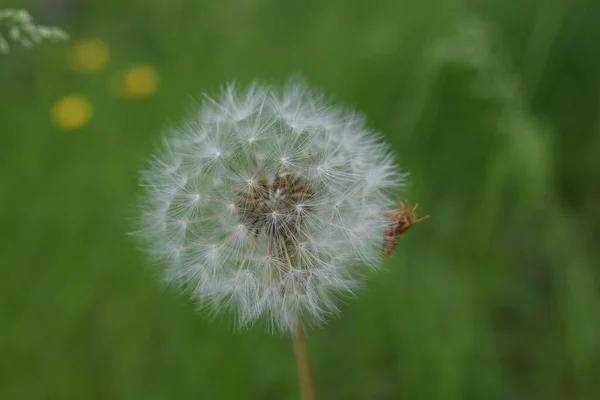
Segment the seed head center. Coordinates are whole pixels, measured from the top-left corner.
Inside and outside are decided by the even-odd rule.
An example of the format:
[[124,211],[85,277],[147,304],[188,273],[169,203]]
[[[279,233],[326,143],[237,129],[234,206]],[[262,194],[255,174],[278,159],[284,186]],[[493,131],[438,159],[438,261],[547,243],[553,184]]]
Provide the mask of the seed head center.
[[[276,174],[271,182],[263,177],[254,181],[247,189],[236,193],[237,199],[235,207],[242,224],[246,225],[257,234],[264,232],[267,236],[284,237],[289,237],[297,233],[308,208],[306,204],[314,197],[313,185],[299,174],[292,172],[282,172]],[[301,209],[303,214],[298,214]]]

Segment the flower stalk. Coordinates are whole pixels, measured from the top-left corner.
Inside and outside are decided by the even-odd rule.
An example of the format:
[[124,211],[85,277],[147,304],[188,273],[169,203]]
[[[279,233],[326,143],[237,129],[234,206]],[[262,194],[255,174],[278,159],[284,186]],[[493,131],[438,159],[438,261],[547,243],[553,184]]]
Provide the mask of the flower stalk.
[[311,375],[308,354],[304,332],[299,320],[293,335],[293,344],[298,378],[298,382],[302,400],[315,400],[315,395],[314,388]]

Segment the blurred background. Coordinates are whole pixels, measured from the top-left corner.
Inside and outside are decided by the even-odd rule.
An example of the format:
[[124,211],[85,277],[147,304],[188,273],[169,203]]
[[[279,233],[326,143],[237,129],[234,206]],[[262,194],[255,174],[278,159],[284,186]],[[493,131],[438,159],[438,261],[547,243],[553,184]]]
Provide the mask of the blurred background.
[[205,0],[112,0],[94,1],[55,0],[1,1],[0,8],[25,7],[39,23],[63,27],[72,40],[27,48],[11,43],[10,53],[0,58],[0,399],[297,399],[298,395],[291,339],[266,333],[262,325],[237,333],[228,317],[212,321],[174,290],[162,288],[139,246],[129,235],[136,215],[137,174],[160,140],[161,132],[186,114],[191,96],[215,92],[229,79],[245,84],[259,78],[278,85],[297,73],[338,101],[364,111],[371,127],[383,131],[410,175],[410,185],[402,197],[421,204],[420,212],[433,216],[406,233],[382,271],[371,274],[358,298],[343,305],[341,317],[308,333],[308,343],[318,399],[600,399],[600,44],[600,4],[595,0],[371,0]]

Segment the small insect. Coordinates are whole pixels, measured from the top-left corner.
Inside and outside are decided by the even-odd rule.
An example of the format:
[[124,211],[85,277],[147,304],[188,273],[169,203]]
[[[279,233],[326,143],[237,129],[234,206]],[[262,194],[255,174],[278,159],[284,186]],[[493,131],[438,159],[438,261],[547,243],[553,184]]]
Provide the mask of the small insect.
[[385,216],[389,222],[384,233],[384,258],[388,258],[395,248],[401,235],[413,225],[431,217],[427,215],[417,219],[416,210],[420,204],[413,205],[412,209],[408,200],[404,201],[398,200],[398,209],[396,210],[388,211]]

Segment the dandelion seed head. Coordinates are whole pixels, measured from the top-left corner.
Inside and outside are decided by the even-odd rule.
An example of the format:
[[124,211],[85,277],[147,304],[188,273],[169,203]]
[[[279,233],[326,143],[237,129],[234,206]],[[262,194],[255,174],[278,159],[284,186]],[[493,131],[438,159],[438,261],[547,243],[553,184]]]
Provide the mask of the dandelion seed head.
[[377,134],[366,128],[363,115],[330,105],[301,83],[291,82],[281,92],[261,84],[254,84],[244,91],[230,83],[217,98],[205,97],[189,118],[171,131],[141,177],[145,193],[139,235],[148,240],[150,252],[166,264],[165,279],[187,289],[195,299],[216,309],[229,308],[235,312],[242,327],[264,317],[273,329],[288,332],[294,330],[299,320],[319,324],[338,311],[338,298],[353,293],[359,283],[360,270],[376,266],[382,257],[382,237],[385,226],[384,214],[392,204],[389,193],[403,186],[404,179],[388,149]]

